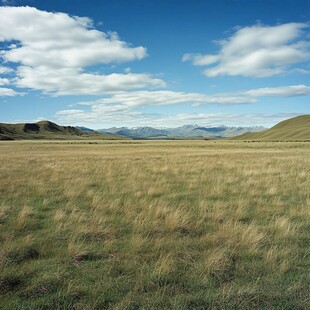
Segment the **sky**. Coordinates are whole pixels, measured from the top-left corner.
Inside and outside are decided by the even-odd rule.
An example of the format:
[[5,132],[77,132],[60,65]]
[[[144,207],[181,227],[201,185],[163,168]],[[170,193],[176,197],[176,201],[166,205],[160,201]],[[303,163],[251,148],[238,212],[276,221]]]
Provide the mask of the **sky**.
[[131,127],[150,126],[160,128],[195,124],[203,126],[271,126],[282,120],[302,114],[310,114],[310,0],[109,0],[60,0],[38,1],[0,0],[0,123],[32,122],[49,120],[62,125],[84,126],[95,129],[126,126]]

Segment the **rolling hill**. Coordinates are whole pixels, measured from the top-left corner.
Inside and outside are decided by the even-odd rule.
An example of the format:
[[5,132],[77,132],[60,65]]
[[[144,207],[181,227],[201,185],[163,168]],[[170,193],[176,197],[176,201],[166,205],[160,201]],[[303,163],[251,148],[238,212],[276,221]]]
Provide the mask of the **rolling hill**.
[[310,115],[301,115],[281,122],[277,124],[271,128],[261,132],[255,133],[247,133],[233,138],[231,139],[240,140],[277,141],[310,141]]
[[0,140],[20,140],[43,139],[72,140],[81,139],[94,139],[92,140],[98,139],[102,140],[109,139],[127,139],[116,135],[108,134],[104,134],[96,132],[85,132],[74,127],[70,126],[61,126],[49,121],[40,121],[36,123],[28,123],[10,124],[0,123]]

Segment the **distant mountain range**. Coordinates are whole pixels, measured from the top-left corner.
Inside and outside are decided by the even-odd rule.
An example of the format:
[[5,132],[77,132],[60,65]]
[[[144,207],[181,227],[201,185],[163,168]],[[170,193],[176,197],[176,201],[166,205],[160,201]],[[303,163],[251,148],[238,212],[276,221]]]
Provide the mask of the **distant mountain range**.
[[310,115],[301,115],[281,122],[277,124],[271,128],[257,133],[249,133],[238,136],[232,139],[239,140],[267,141],[310,141]]
[[[151,127],[139,127],[135,128],[119,127],[121,128],[116,127],[105,129],[100,129],[96,131],[107,134],[113,134],[121,136],[124,136],[136,139],[173,139],[196,138],[227,138],[251,132],[257,132],[267,129],[263,127],[229,127],[225,126],[211,127],[204,127],[196,125],[186,125],[181,127],[171,128],[165,128],[159,129]],[[86,130],[91,130],[87,128]]]
[[81,131],[90,133],[93,132],[91,133],[97,132],[95,130],[82,126],[76,126],[75,128]]
[[150,127],[126,128],[128,127],[101,129],[96,131],[92,129],[84,127],[61,126],[49,121],[42,121],[35,123],[30,123],[8,124],[0,123],[0,140],[46,139],[76,140],[74,139],[89,140],[148,139],[201,139],[228,138],[236,140],[273,141],[310,141],[310,115],[302,115],[281,122],[269,129],[262,127],[229,127],[225,126],[211,127],[206,127],[195,125],[189,125],[173,128],[163,128],[161,129]]
[[8,124],[0,123],[0,140],[14,140],[37,139],[58,139],[65,140],[82,139],[80,140],[87,139],[99,140],[106,139],[122,139],[127,138],[109,134],[104,134],[92,131],[93,132],[86,132],[75,127],[69,126],[61,126],[56,124],[49,121],[42,121],[35,123],[30,123]]

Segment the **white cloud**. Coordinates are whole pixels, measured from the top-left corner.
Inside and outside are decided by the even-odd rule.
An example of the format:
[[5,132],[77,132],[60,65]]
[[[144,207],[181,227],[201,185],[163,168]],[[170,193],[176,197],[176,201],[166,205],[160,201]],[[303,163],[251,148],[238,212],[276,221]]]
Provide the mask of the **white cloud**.
[[68,67],[79,68],[89,66],[100,63],[105,64],[115,62],[123,62],[142,59],[146,56],[146,50],[143,46],[136,47],[132,47],[127,43],[119,39],[116,33],[104,33],[91,28],[92,24],[91,20],[87,18],[76,17],[72,17],[64,13],[53,13],[37,10],[39,9],[28,7],[0,7],[0,14],[1,18],[0,27],[0,41],[8,41],[15,40],[19,41],[21,45],[5,52],[4,59],[8,61],[18,62],[28,66],[46,66],[55,68]]
[[160,87],[165,86],[164,82],[147,74],[94,74],[86,70],[90,66],[101,64],[118,63],[139,60],[147,56],[146,48],[141,46],[135,47],[121,40],[115,32],[104,33],[93,28],[92,20],[86,17],[70,16],[64,13],[52,13],[43,11],[30,7],[0,7],[0,42],[13,42],[8,49],[0,51],[4,62],[13,62],[18,64],[16,84],[20,87],[26,87],[56,94],[102,94],[106,92],[126,90],[149,87]]
[[304,23],[289,23],[275,26],[270,26],[256,25],[239,29],[229,38],[219,42],[221,50],[216,54],[190,54],[188,53],[183,56],[183,61],[190,61],[197,66],[210,66],[203,71],[206,76],[211,77],[226,75],[232,76],[237,75],[252,77],[264,77],[271,76],[283,73],[290,69],[292,65],[306,61],[310,58],[309,47],[309,41],[305,41],[305,31],[309,29],[309,25]]
[[310,86],[300,85],[293,85],[291,86],[287,86],[268,88],[249,89],[250,90],[233,93],[223,93],[210,95],[201,93],[192,93],[168,91],[143,91],[121,92],[112,95],[95,101],[85,102],[80,102],[79,105],[94,106],[100,106],[106,109],[110,109],[115,111],[115,109],[122,110],[131,110],[135,108],[147,106],[158,106],[182,104],[189,104],[196,106],[210,104],[235,105],[236,104],[249,104],[257,102],[257,97],[271,96],[284,97],[293,97],[306,95],[310,95]]
[[7,74],[13,72],[14,70],[8,67],[2,66],[0,64],[0,74]]
[[257,100],[250,96],[226,94],[209,95],[196,93],[188,93],[168,91],[136,91],[132,92],[125,92],[117,93],[111,96],[94,101],[82,102],[77,104],[83,106],[88,106],[87,110],[79,109],[74,109],[59,111],[56,115],[61,122],[65,122],[73,124],[84,123],[96,123],[100,122],[104,123],[117,124],[120,126],[131,124],[149,124],[154,124],[164,118],[157,114],[147,114],[137,111],[137,109],[148,106],[160,106],[182,104],[190,104],[194,105],[209,104],[241,104],[252,103]]
[[[176,122],[181,124],[195,122],[195,118],[202,120],[201,114],[181,114],[168,116],[164,116],[159,114],[146,114],[141,112],[141,108],[148,106],[161,106],[183,104],[192,104],[193,106],[209,104],[220,104],[224,105],[239,104],[248,104],[255,103],[258,97],[269,96],[288,97],[306,95],[310,95],[310,87],[303,85],[297,85],[293,86],[289,86],[269,88],[260,88],[236,93],[218,94],[209,95],[198,93],[190,93],[167,91],[145,91],[123,92],[112,95],[95,101],[81,102],[76,106],[83,106],[87,109],[72,109],[60,111],[56,114],[59,120],[71,123],[102,123],[117,124],[121,126],[133,124],[133,126],[142,126],[142,124],[156,126],[173,123],[173,118],[176,117]],[[232,119],[226,121],[235,122],[239,121]],[[188,116],[193,115],[193,120]],[[253,119],[254,124],[256,119]]]
[[7,88],[0,87],[0,97],[5,96],[11,96],[22,95],[22,93],[19,93],[11,89]]
[[8,79],[4,78],[0,78],[0,86],[2,86],[10,84],[10,81]]
[[248,95],[256,97],[265,96],[270,96],[289,97],[302,96],[306,95],[310,95],[310,88],[309,86],[301,85],[296,85],[292,86],[277,87],[271,88],[263,88],[255,89],[244,92],[245,95]]
[[269,127],[285,119],[299,115],[298,113],[263,114],[265,113],[241,114],[215,113],[211,114],[207,113],[192,113],[167,115],[159,114],[150,114],[139,112],[130,112],[126,111],[115,113],[111,112],[103,114],[94,111],[91,113],[86,113],[81,110],[68,110],[58,112],[56,116],[58,121],[64,124],[79,125],[83,125],[97,129],[113,127],[131,127],[150,126],[158,128],[171,127],[175,127],[192,124],[197,124],[201,126],[218,126],[222,125],[231,126],[242,126],[246,127],[259,126],[264,126]]
[[162,80],[154,78],[147,74],[133,74],[135,73],[119,74],[114,73],[107,75],[94,74],[90,73],[85,73],[77,69],[65,68],[54,70],[47,70],[43,67],[31,68],[32,67],[21,66],[17,71],[18,78],[15,84],[19,87],[22,87],[35,89],[50,93],[54,93],[58,95],[68,95],[72,94],[77,95],[98,95],[118,91],[122,91],[130,89],[136,89],[143,88],[147,86],[154,88],[159,87],[163,87],[166,85]]
[[220,56],[218,55],[208,55],[192,54],[186,53],[188,54],[184,54],[182,58],[182,61],[192,61],[194,66],[206,66],[217,62],[220,60]]
[[168,91],[136,91],[132,92],[124,92],[115,94],[111,97],[105,98],[92,102],[80,103],[87,105],[100,105],[111,106],[120,105],[124,108],[131,108],[129,109],[150,105],[165,105],[184,104],[186,103],[194,105],[209,104],[246,104],[255,102],[255,99],[251,98],[248,95],[247,97],[241,94],[221,94],[209,95],[198,93],[191,93]]

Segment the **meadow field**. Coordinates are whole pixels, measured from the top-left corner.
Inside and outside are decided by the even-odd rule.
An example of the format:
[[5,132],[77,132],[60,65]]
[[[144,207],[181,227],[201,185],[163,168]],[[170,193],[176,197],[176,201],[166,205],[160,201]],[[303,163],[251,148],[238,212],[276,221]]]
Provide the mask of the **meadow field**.
[[310,143],[211,141],[54,141],[0,142],[0,309],[184,309],[310,309]]

